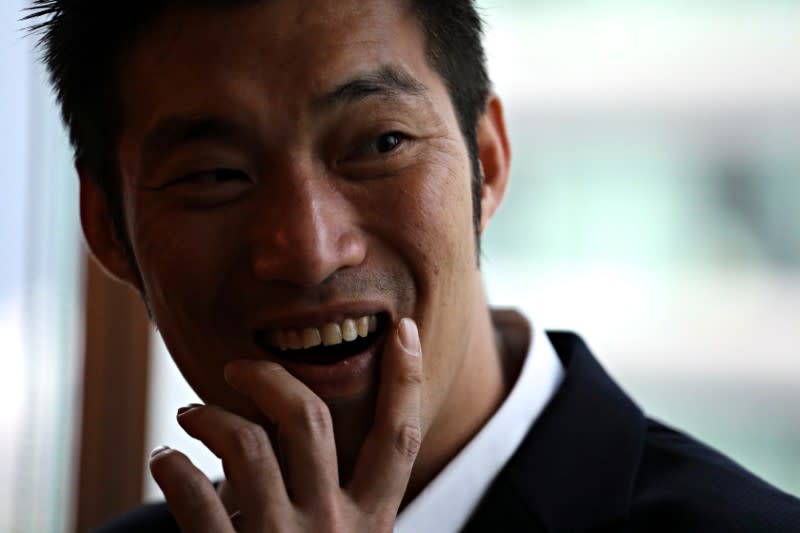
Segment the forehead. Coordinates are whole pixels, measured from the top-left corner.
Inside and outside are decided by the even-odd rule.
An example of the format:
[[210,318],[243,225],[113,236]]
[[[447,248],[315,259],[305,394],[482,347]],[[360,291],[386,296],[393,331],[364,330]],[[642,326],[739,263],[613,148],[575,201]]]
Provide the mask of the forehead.
[[426,59],[423,32],[408,3],[400,0],[378,0],[366,2],[359,0],[265,0],[230,4],[221,2],[182,3],[162,13],[137,35],[121,58],[120,81],[123,103],[135,102],[135,119],[143,113],[158,113],[161,106],[177,107],[214,104],[209,95],[233,95],[277,109],[295,110],[347,77],[385,65],[397,67],[416,77],[430,77],[431,72]]

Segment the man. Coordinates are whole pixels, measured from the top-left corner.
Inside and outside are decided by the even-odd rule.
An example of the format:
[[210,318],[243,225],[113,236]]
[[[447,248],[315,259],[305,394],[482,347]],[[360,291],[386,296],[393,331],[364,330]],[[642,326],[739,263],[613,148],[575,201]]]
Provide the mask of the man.
[[480,237],[503,197],[509,174],[510,153],[500,100],[488,90],[478,17],[470,1],[382,0],[277,0],[122,2],[38,0],[30,16],[41,23],[46,56],[75,148],[81,187],[81,218],[88,245],[110,274],[138,289],[177,366],[205,403],[179,409],[178,423],[222,459],[226,479],[215,486],[177,450],[154,450],[150,468],[169,505],[146,507],[107,526],[107,531],[365,531],[712,530],[800,530],[800,504],[691,439],[648,420],[608,379],[576,336],[536,331],[519,314],[488,309],[478,263]]

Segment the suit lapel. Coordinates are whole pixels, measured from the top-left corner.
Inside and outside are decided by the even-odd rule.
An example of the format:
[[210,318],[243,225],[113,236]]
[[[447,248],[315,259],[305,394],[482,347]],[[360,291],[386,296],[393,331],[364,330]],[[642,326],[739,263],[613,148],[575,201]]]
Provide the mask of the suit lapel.
[[558,391],[529,432],[520,447],[498,476],[465,528],[466,532],[491,531],[515,532],[550,531],[580,531],[612,528],[627,516],[645,436],[645,420],[641,411],[608,376],[579,337],[569,333],[549,332],[548,336],[565,368],[565,379]]

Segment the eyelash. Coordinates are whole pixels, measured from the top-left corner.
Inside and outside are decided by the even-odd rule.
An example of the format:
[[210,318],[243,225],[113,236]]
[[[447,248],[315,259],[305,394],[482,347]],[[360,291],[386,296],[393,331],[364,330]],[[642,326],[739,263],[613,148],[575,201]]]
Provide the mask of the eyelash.
[[250,181],[249,177],[244,172],[234,169],[220,168],[218,169],[208,170],[187,175],[172,182],[173,185],[178,184],[183,184],[192,182],[197,183],[203,181],[201,178],[209,176],[217,178],[213,183],[218,183],[242,180]]
[[[401,131],[389,131],[372,138],[356,152],[356,155],[376,155],[380,157],[385,156],[400,149],[404,144],[410,140],[410,137]],[[216,184],[224,182],[239,181],[251,181],[249,177],[243,172],[238,170],[226,168],[218,168],[210,170],[193,173],[176,179],[164,186],[164,187],[194,183],[208,182],[206,178],[210,177],[215,178],[212,183]],[[393,138],[395,142],[390,146],[381,148],[382,141],[388,140]]]
[[[371,140],[369,144],[372,149],[373,147],[375,152],[382,155],[395,151],[408,140],[408,136],[401,132],[397,131],[392,131],[390,132],[386,132]],[[397,142],[386,150],[381,150],[380,145],[381,141],[389,138],[395,138]]]

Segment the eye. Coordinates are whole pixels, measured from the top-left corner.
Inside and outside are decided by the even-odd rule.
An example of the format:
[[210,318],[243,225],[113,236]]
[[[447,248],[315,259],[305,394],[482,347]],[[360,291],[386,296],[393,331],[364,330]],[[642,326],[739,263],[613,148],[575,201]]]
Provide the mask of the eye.
[[368,142],[358,148],[351,156],[352,157],[388,154],[398,149],[408,138],[405,134],[397,131],[393,131],[384,133],[376,137],[371,138]]
[[237,200],[245,196],[252,188],[255,183],[244,171],[226,168],[219,168],[193,172],[172,180],[158,188],[170,197],[188,207],[197,208],[207,208],[221,206]]
[[221,168],[193,173],[174,181],[173,184],[201,185],[208,186],[240,181],[247,182],[251,181],[249,177],[242,171],[231,169]]
[[376,138],[371,141],[372,146],[375,152],[382,154],[391,152],[401,145],[407,138],[401,132],[388,132],[390,133],[385,133]]
[[364,167],[373,168],[378,165],[385,169],[387,165],[398,163],[405,158],[400,155],[406,152],[406,145],[414,139],[401,131],[389,131],[376,135],[364,136],[351,142],[349,151],[346,156],[339,159],[337,163],[349,165],[349,168],[360,168]]

